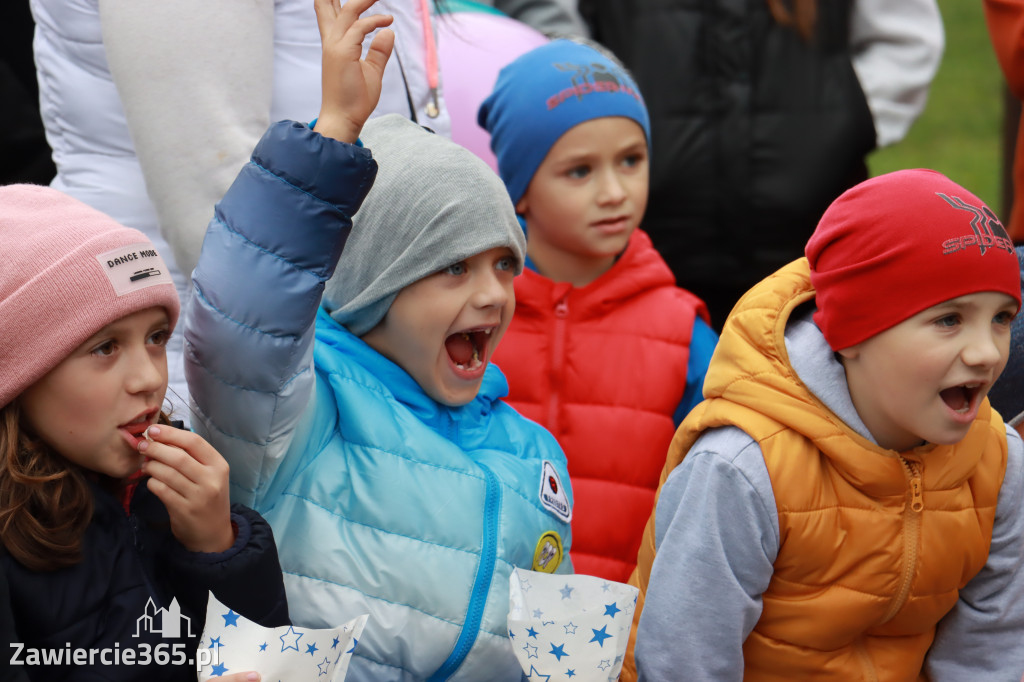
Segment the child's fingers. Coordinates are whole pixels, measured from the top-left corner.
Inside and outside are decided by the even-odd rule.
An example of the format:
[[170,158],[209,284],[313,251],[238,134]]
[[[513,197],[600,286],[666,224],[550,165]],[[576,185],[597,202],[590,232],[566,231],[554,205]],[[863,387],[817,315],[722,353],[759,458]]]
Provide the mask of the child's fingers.
[[375,30],[384,28],[391,25],[394,20],[393,15],[385,14],[373,14],[361,18],[355,21],[345,36],[351,36],[353,40],[361,46],[364,39],[368,34]]
[[187,501],[185,497],[162,481],[153,477],[149,477],[145,482],[147,487],[163,504],[168,511],[169,515],[173,518],[177,510],[182,509]]
[[197,483],[179,470],[156,459],[151,459],[144,464],[143,469],[145,474],[158,481],[183,498],[193,496],[199,487]]
[[[199,463],[208,466],[227,466],[226,462],[218,452],[198,434],[184,429],[178,429],[165,425],[153,425],[147,431],[148,439],[153,442],[167,445],[179,449]],[[149,456],[148,446],[143,446],[140,442],[140,451]]]
[[314,7],[317,18],[319,31],[322,43],[326,44],[330,37],[341,38],[351,27],[355,25],[361,14],[371,7],[377,0],[350,0],[340,3],[336,0],[315,0]]
[[346,27],[354,24],[358,18],[374,4],[378,0],[346,0],[341,6],[337,16],[343,22]]
[[[362,54],[362,45],[367,35],[375,30],[384,28],[393,23],[393,15],[369,15],[358,20],[349,28],[337,43],[336,54],[348,54],[350,61],[358,61]],[[394,34],[390,31],[381,31],[381,33],[390,33],[392,43]]]
[[143,465],[147,469],[154,463],[158,463],[177,472],[186,479],[194,483],[198,483],[204,475],[204,465],[198,461],[188,452],[179,447],[159,442],[154,439],[152,442],[140,442],[138,451],[150,460]]
[[337,0],[315,0],[314,4],[314,8],[317,19],[320,34],[322,39],[329,34],[331,28],[336,20],[340,6]]
[[383,30],[374,37],[369,48],[365,61],[373,66],[379,73],[383,73],[385,67],[394,47],[395,35],[392,30]]

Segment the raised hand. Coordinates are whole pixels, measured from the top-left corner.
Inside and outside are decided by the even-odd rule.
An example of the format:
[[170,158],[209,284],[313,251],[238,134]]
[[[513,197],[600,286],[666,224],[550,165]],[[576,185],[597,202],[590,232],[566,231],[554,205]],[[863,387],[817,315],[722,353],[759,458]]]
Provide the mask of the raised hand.
[[361,59],[363,41],[370,32],[392,24],[393,17],[389,15],[371,15],[360,17],[377,0],[315,0],[315,7],[322,44],[322,100],[320,114],[313,130],[325,136],[351,143],[356,141],[363,125],[379,101],[384,70],[394,45],[394,33],[389,29],[381,30],[373,39],[365,59]]
[[234,544],[234,532],[230,523],[229,468],[225,459],[198,434],[164,425],[150,427],[148,431],[149,440],[141,440],[138,450],[149,458],[143,465],[142,471],[150,477],[146,485],[164,504],[169,514],[172,533],[186,549],[196,552],[220,552],[228,549]]

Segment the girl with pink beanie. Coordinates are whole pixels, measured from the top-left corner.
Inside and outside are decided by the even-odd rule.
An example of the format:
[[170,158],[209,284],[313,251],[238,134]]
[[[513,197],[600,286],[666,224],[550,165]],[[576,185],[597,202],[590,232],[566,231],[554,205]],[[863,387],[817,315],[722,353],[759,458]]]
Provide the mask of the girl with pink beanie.
[[[211,589],[228,608],[266,626],[285,625],[289,617],[272,530],[256,512],[228,500],[228,466],[219,453],[198,435],[173,427],[162,409],[168,378],[165,344],[179,316],[179,299],[164,262],[146,237],[61,192],[37,185],[0,186],[0,250],[5,260],[0,277],[0,566],[6,578],[10,610],[12,652],[20,647],[25,672],[31,680],[67,680],[73,664],[75,679],[195,680],[189,659],[194,657]],[[145,628],[145,616],[171,616],[180,608],[180,637],[167,638],[165,628]],[[150,666],[155,651],[167,651],[171,664]]]

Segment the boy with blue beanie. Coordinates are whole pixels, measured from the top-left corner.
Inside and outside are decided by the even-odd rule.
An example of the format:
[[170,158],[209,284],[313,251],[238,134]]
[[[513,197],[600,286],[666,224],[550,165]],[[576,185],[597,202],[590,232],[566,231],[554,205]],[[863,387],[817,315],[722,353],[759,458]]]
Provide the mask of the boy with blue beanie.
[[[359,16],[374,0],[316,0],[324,49],[324,93],[320,116],[313,127],[287,120],[272,125],[215,211],[193,279],[195,296],[186,324],[190,387],[197,409],[197,428],[217,444],[231,465],[232,496],[261,510],[274,529],[295,625],[324,628],[368,612],[370,616],[347,673],[352,682],[406,682],[414,679],[518,682],[523,675],[507,632],[510,573],[517,567],[549,572],[572,572],[568,557],[572,503],[565,458],[554,437],[501,402],[508,384],[490,360],[514,311],[513,278],[524,260],[524,239],[502,183],[473,153],[397,115],[366,120],[375,104],[394,35],[380,30],[363,61],[359,50],[365,35],[390,23],[390,16]],[[337,651],[309,652],[333,659]]]
[[522,55],[500,72],[495,88],[479,109],[479,124],[489,132],[501,175],[527,235],[527,269],[516,280],[517,313],[495,360],[510,379],[509,402],[523,414],[547,427],[561,443],[569,460],[575,498],[573,560],[576,571],[624,582],[632,571],[669,442],[682,417],[701,399],[701,384],[717,338],[709,326],[705,306],[697,297],[677,287],[670,269],[638,227],[647,203],[650,130],[646,108],[634,81],[618,62],[592,45],[558,39]]

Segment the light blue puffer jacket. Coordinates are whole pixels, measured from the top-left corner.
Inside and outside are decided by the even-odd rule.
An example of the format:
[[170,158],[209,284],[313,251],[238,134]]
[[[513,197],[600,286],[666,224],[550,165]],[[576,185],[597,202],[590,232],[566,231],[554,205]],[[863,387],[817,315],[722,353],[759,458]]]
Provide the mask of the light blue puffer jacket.
[[[258,509],[274,528],[294,622],[309,627],[334,626],[365,612],[371,616],[350,668],[348,680],[519,680],[522,675],[507,636],[508,578],[513,566],[531,568],[542,535],[557,532],[569,551],[570,527],[541,503],[547,461],[568,488],[565,458],[554,437],[501,402],[508,385],[497,367],[488,367],[479,395],[465,407],[449,408],[430,399],[409,375],[317,309],[324,284],[336,265],[354,214],[372,183],[376,167],[367,149],[323,138],[299,123],[281,122],[271,127],[218,207],[194,275],[195,298],[186,320],[189,381],[198,412],[193,425],[223,453],[232,466],[232,497]],[[558,571],[572,571],[567,557]]]

